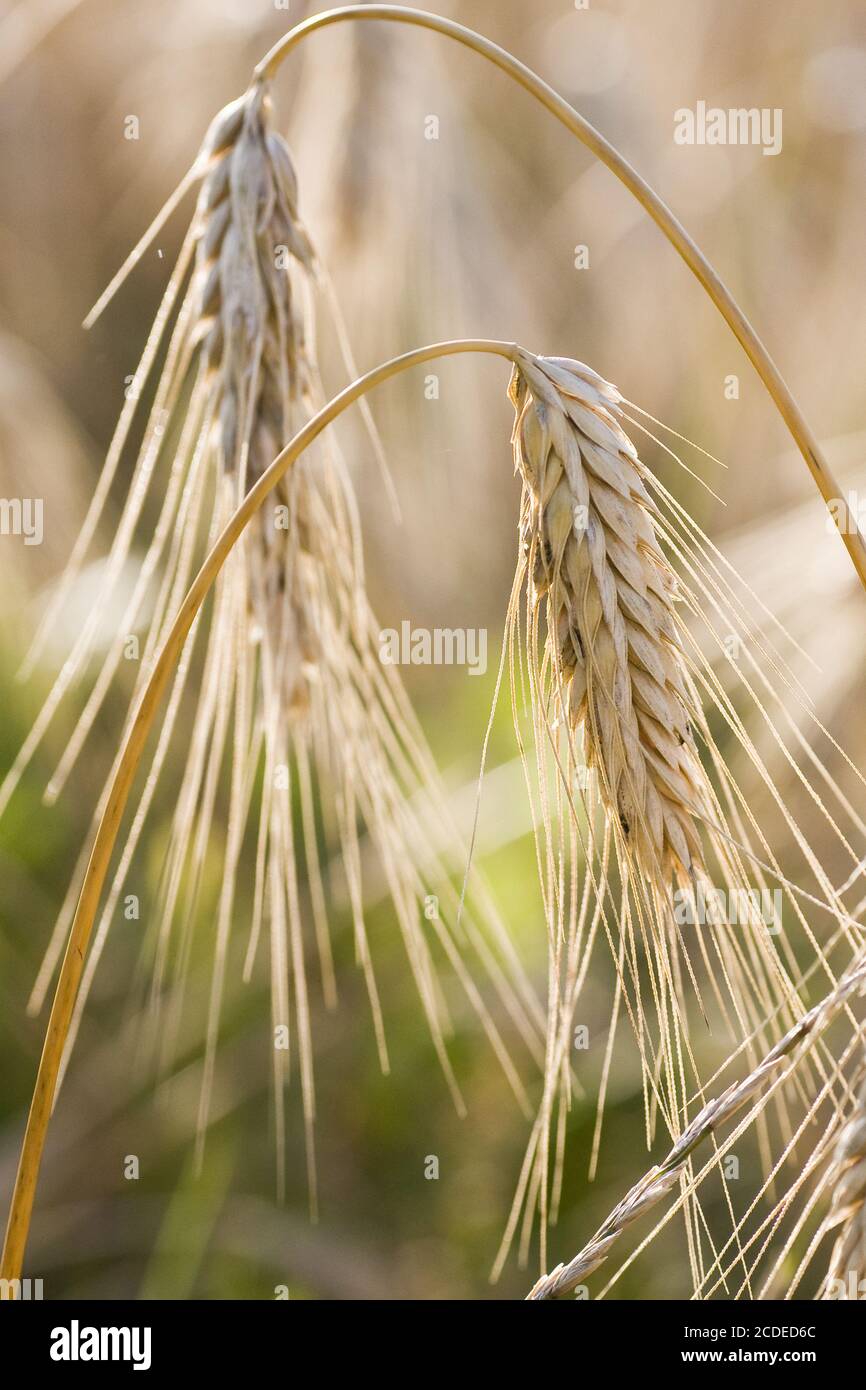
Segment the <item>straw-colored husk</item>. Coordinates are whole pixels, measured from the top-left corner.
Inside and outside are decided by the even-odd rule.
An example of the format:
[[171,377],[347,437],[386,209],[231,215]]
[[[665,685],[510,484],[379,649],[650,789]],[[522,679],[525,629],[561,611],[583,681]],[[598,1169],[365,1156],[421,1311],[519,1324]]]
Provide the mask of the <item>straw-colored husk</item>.
[[600,795],[630,852],[649,879],[673,872],[686,879],[703,862],[698,821],[707,806],[706,777],[695,750],[684,667],[675,611],[676,580],[659,547],[653,525],[654,504],[643,482],[641,462],[616,417],[621,395],[587,366],[568,359],[523,357],[515,370],[511,391],[517,414],[514,434],[515,462],[527,489],[521,533],[537,601],[546,600],[549,656],[562,707],[573,730],[583,727],[586,764],[598,771]]
[[[314,273],[314,251],[298,214],[297,181],[288,145],[271,126],[267,91],[260,84],[216,116],[203,145],[208,164],[198,199],[194,314],[207,381],[214,393],[215,431],[222,469],[242,492],[258,478],[298,427],[314,390],[315,368],[309,354],[303,307],[297,308],[293,271],[308,277]],[[258,517],[246,546],[250,586],[249,601],[259,636],[281,644],[283,713],[304,711],[309,705],[308,677],[315,667],[318,646],[315,625],[303,592],[312,528],[309,472],[304,460],[278,492],[277,507],[283,507],[282,525],[274,524],[281,513],[269,507]],[[351,556],[352,538],[344,537]]]

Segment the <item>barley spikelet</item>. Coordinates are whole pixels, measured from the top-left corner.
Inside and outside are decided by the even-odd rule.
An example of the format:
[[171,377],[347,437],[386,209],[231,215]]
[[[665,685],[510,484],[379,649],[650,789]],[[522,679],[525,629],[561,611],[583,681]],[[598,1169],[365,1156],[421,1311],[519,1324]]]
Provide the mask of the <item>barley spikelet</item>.
[[832,1205],[824,1229],[835,1229],[837,1233],[822,1296],[844,1299],[862,1299],[866,1272],[866,1082],[858,1090],[854,1108],[836,1143],[833,1166],[829,1178],[832,1194]]
[[572,729],[584,728],[587,766],[598,769],[601,798],[645,876],[689,876],[694,866],[702,866],[700,831],[694,819],[707,811],[706,776],[694,748],[683,658],[673,609],[677,583],[657,544],[652,518],[654,506],[645,487],[636,452],[611,410],[621,402],[618,391],[581,364],[563,359],[524,359],[515,371],[512,393],[518,415],[514,437],[516,462],[528,492],[522,525],[522,543],[530,561],[535,600],[547,599],[547,624],[557,646],[552,655],[563,706]]
[[252,467],[262,471],[271,461],[286,428],[282,413],[286,399],[300,402],[311,388],[303,321],[294,308],[291,277],[285,273],[290,256],[310,274],[314,259],[311,244],[298,216],[296,177],[287,144],[270,126],[267,92],[258,86],[223,111],[212,124],[203,144],[203,158],[207,161],[198,200],[195,225],[196,257],[193,311],[205,370],[219,385],[219,429],[226,468],[237,466],[246,419],[250,421],[249,446]]
[[[208,160],[196,208],[197,236],[192,318],[211,404],[219,469],[234,485],[230,493],[239,497],[257,480],[310,412],[317,373],[308,348],[304,307],[298,308],[292,272],[311,278],[316,258],[298,213],[296,176],[287,143],[271,126],[267,91],[258,86],[218,115],[204,140],[203,157]],[[269,644],[272,656],[281,649],[280,701],[283,715],[301,714],[309,708],[309,682],[319,658],[315,609],[310,593],[310,569],[332,560],[332,556],[313,553],[317,533],[313,493],[324,491],[305,458],[277,490],[276,502],[259,513],[244,543],[248,599],[256,640]],[[342,534],[328,539],[352,562],[354,541],[344,524]],[[339,527],[349,511],[348,496],[341,497],[334,524]],[[325,462],[325,488],[340,488],[332,467]]]

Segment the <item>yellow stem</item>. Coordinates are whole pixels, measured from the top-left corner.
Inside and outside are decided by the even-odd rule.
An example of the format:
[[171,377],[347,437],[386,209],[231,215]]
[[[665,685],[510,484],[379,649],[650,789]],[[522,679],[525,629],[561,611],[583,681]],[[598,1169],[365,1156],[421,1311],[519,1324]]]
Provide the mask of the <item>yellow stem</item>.
[[63,1051],[81,978],[94,918],[126,804],[154,718],[194,619],[238,537],[291,465],[327,426],[365,393],[402,371],[435,358],[464,352],[487,352],[513,360],[517,345],[483,339],[453,341],[429,345],[391,359],[353,382],[322,408],[280,453],[242,501],[207,556],[176,615],[139,702],[120,756],[86,871],[53,1002],[33,1094],[14,1187],[0,1269],[0,1278],[10,1281],[20,1279],[43,1150]]
[[794,439],[837,526],[861,583],[866,589],[866,542],[821,450],[773,359],[725,284],[670,209],[611,143],[540,77],[511,54],[483,36],[450,19],[421,11],[388,4],[364,4],[335,9],[311,16],[279,40],[254,70],[257,80],[270,81],[289,52],[310,33],[346,20],[384,20],[409,24],[445,35],[484,57],[528,91],[620,179],[664,233],[720,311],[758,373]]

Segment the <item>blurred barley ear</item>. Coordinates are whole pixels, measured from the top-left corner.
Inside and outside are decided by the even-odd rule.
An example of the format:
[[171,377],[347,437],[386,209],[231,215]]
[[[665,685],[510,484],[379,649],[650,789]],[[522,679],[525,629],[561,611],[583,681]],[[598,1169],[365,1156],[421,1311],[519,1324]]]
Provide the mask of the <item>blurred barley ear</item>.
[[[260,512],[217,584],[209,623],[194,624],[174,680],[153,759],[102,908],[77,993],[58,1080],[61,1087],[87,1001],[168,754],[197,642],[205,644],[192,738],[184,754],[153,933],[148,1050],[161,1071],[170,1070],[186,1001],[187,974],[206,849],[216,817],[223,762],[230,761],[224,866],[213,942],[202,1083],[196,1121],[196,1160],[204,1158],[224,992],[236,918],[243,844],[255,818],[255,864],[244,978],[250,979],[265,935],[269,936],[272,1026],[294,1031],[301,1083],[311,1213],[316,1211],[314,1054],[303,892],[307,889],[323,1000],[334,1009],[337,997],[324,878],[316,841],[316,794],[327,787],[347,885],[357,965],[364,975],[381,1069],[391,1066],[366,918],[359,838],[365,832],[377,853],[438,1060],[458,1111],[464,1106],[447,1045],[452,1026],[434,952],[441,950],[492,1045],[518,1103],[528,1116],[526,1091],[485,993],[488,985],[535,1061],[540,1061],[544,1013],[491,898],[474,876],[472,898],[463,912],[452,875],[464,871],[464,856],[434,764],[396,672],[379,661],[378,627],[366,596],[356,499],[342,458],[325,442],[277,485],[276,506]],[[314,292],[321,276],[299,212],[297,182],[289,148],[274,128],[268,84],[260,79],[213,119],[182,190],[199,181],[195,213],[135,378],[141,388],[153,369],[153,348],[163,332],[168,340],[130,491],[107,563],[106,593],[116,585],[159,465],[169,469],[156,526],[118,630],[47,789],[51,801],[60,794],[93,729],[121,659],[123,633],[141,621],[149,583],[159,582],[132,707],[195,568],[200,524],[211,501],[210,536],[216,537],[239,500],[325,397],[315,358]],[[0,793],[7,798],[91,648],[95,621],[90,615]],[[30,998],[31,1013],[42,1006],[62,950],[88,855],[84,852]],[[87,547],[131,420],[123,410],[94,504],[59,589],[68,588]],[[288,1049],[274,1048],[272,1065],[278,1196],[285,1183],[285,1093],[289,1080]],[[86,320],[102,310],[166,215],[163,210]],[[417,902],[434,892],[444,907],[428,931],[418,924]],[[262,772],[262,794],[254,817],[254,785]],[[60,612],[55,602],[40,636]]]

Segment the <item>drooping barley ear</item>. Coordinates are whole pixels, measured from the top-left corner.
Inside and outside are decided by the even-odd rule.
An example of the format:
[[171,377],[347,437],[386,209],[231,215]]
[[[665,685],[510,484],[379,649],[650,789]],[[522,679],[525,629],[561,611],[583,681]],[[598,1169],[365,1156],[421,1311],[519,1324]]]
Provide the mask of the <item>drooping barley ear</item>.
[[837,1141],[833,1165],[828,1180],[832,1188],[832,1204],[824,1229],[837,1229],[837,1235],[821,1294],[822,1299],[862,1299],[866,1272],[866,1080],[857,1093],[854,1110]]
[[[551,955],[551,982],[545,1086],[493,1277],[500,1271],[524,1210],[520,1253],[527,1255],[535,1205],[542,1227],[556,1208],[561,1183],[562,1145],[552,1137],[557,1104],[568,1107],[572,1026],[596,935],[607,937],[618,969],[606,1066],[621,1013],[629,1019],[644,1069],[646,1137],[651,1142],[658,1114],[675,1140],[688,1119],[700,1070],[685,1022],[694,999],[707,1017],[714,1010],[731,1040],[743,1039],[751,1061],[799,1016],[799,964],[783,935],[777,944],[758,914],[740,920],[746,931],[732,930],[726,903],[753,893],[746,871],[764,885],[762,852],[768,848],[724,762],[703,707],[704,697],[738,737],[737,723],[719,699],[684,615],[706,622],[717,598],[689,557],[690,518],[684,523],[685,543],[665,510],[667,492],[643,464],[621,424],[626,404],[617,389],[577,360],[536,356],[519,348],[509,389],[516,414],[513,436],[515,467],[523,482],[518,573],[509,610],[508,637],[514,709],[518,710],[517,674],[528,677],[538,780],[526,769],[543,834],[540,864]],[[591,1164],[598,1153],[605,1089],[602,1082]],[[760,759],[752,757],[759,776],[778,798]],[[684,569],[692,585],[678,578],[667,555]],[[805,922],[807,936],[820,958],[822,950]],[[525,628],[520,612],[525,591]]]
[[[304,955],[306,932],[299,882],[305,858],[324,999],[333,1007],[336,995],[324,883],[314,836],[315,790],[330,783],[335,792],[337,833],[354,894],[352,903],[358,958],[365,972],[382,1066],[390,1067],[379,999],[364,923],[358,856],[359,823],[365,827],[378,851],[418,989],[448,1083],[462,1107],[444,1040],[450,1025],[429,940],[418,926],[416,904],[424,880],[415,863],[423,828],[408,799],[422,790],[423,814],[436,813],[438,791],[401,709],[402,693],[378,662],[375,624],[364,592],[356,500],[337,454],[323,447],[316,457],[304,458],[275,491],[276,508],[262,508],[244,540],[237,595],[222,627],[239,626],[252,636],[235,658],[230,638],[225,645],[226,685],[236,664],[250,663],[244,699],[238,677],[235,731],[240,740],[229,825],[229,869],[224,884],[200,1121],[202,1135],[207,1118],[226,939],[229,933],[237,856],[245,824],[242,809],[249,783],[250,704],[263,741],[265,774],[248,967],[255,957],[261,920],[270,921],[275,1023],[288,1024],[288,994],[293,987],[311,1174],[315,1102],[310,1012]],[[197,263],[192,315],[210,388],[220,468],[234,489],[233,507],[314,410],[321,392],[313,348],[315,333],[310,292],[316,257],[299,217],[296,181],[288,147],[270,125],[267,84],[260,81],[216,118],[204,143],[208,164],[197,206]],[[497,1031],[444,922],[440,942],[468,991],[522,1101],[522,1087]],[[276,770],[296,784],[303,811],[301,835],[294,828],[290,798],[274,794]],[[447,869],[436,862],[430,888],[447,895]],[[280,1119],[282,1078],[277,1076],[276,1108]]]
[[561,711],[574,731],[583,725],[586,766],[596,768],[601,799],[616,826],[622,846],[651,882],[674,876],[688,884],[703,864],[698,818],[709,812],[707,778],[695,749],[686,671],[675,618],[676,580],[658,545],[653,522],[654,504],[644,484],[639,458],[612,411],[622,399],[616,389],[578,361],[519,356],[510,391],[517,414],[513,438],[516,465],[526,487],[520,534],[537,603],[546,601],[549,656]]
[[286,402],[299,402],[309,395],[311,373],[302,315],[295,310],[290,265],[295,264],[312,274],[314,259],[311,243],[298,217],[296,177],[288,147],[269,120],[270,99],[266,87],[259,83],[217,115],[206,135],[201,158],[209,160],[201,185],[196,212],[196,286],[192,311],[206,372],[218,385],[219,430],[226,469],[237,466],[246,445],[252,479],[260,475],[282,445],[289,423],[283,418]]
[[[61,1082],[124,885],[168,754],[196,642],[206,645],[192,738],[184,756],[153,935],[152,1040],[159,1065],[170,1067],[188,994],[186,986],[208,837],[222,810],[224,769],[228,768],[226,850],[215,934],[198,1131],[199,1157],[207,1129],[222,1003],[234,953],[247,832],[257,834],[244,977],[250,978],[265,935],[270,938],[273,1024],[296,1033],[311,1190],[314,1204],[314,1072],[308,940],[312,935],[325,1004],[337,1005],[325,874],[316,840],[317,803],[342,857],[359,967],[365,976],[381,1065],[390,1067],[381,1006],[366,924],[360,841],[367,836],[381,868],[439,1059],[459,1109],[463,1104],[445,1042],[454,1025],[437,977],[439,951],[463,985],[524,1109],[529,1105],[496,1020],[472,978],[478,968],[539,1059],[542,1011],[502,923],[482,889],[466,902],[460,939],[453,925],[462,910],[454,876],[463,866],[463,847],[398,676],[379,660],[378,627],[366,599],[356,498],[338,451],[321,441],[276,485],[272,500],[255,515],[217,583],[209,623],[196,623],[176,678],[150,772],[99,919],[65,1044]],[[212,538],[321,403],[323,391],[315,358],[315,254],[299,216],[296,180],[288,147],[272,126],[267,82],[260,80],[212,121],[188,181],[201,181],[195,214],[135,379],[139,389],[161,367],[123,515],[106,566],[106,591],[117,587],[159,470],[170,471],[155,531],[114,640],[49,787],[56,798],[80,755],[122,659],[122,633],[142,622],[149,585],[160,576],[136,689],[137,698],[192,573],[205,506],[212,497]],[[0,794],[0,811],[93,646],[96,620],[89,618]],[[278,1182],[284,1170],[281,1142],[289,1049],[273,1048]],[[61,954],[70,917],[59,917],[31,1003],[39,1008]],[[417,904],[434,893],[445,908],[431,931],[422,928]],[[124,412],[105,471],[109,480],[132,421]],[[138,257],[142,241],[89,318],[90,323]],[[252,811],[258,770],[264,771],[259,816]]]

